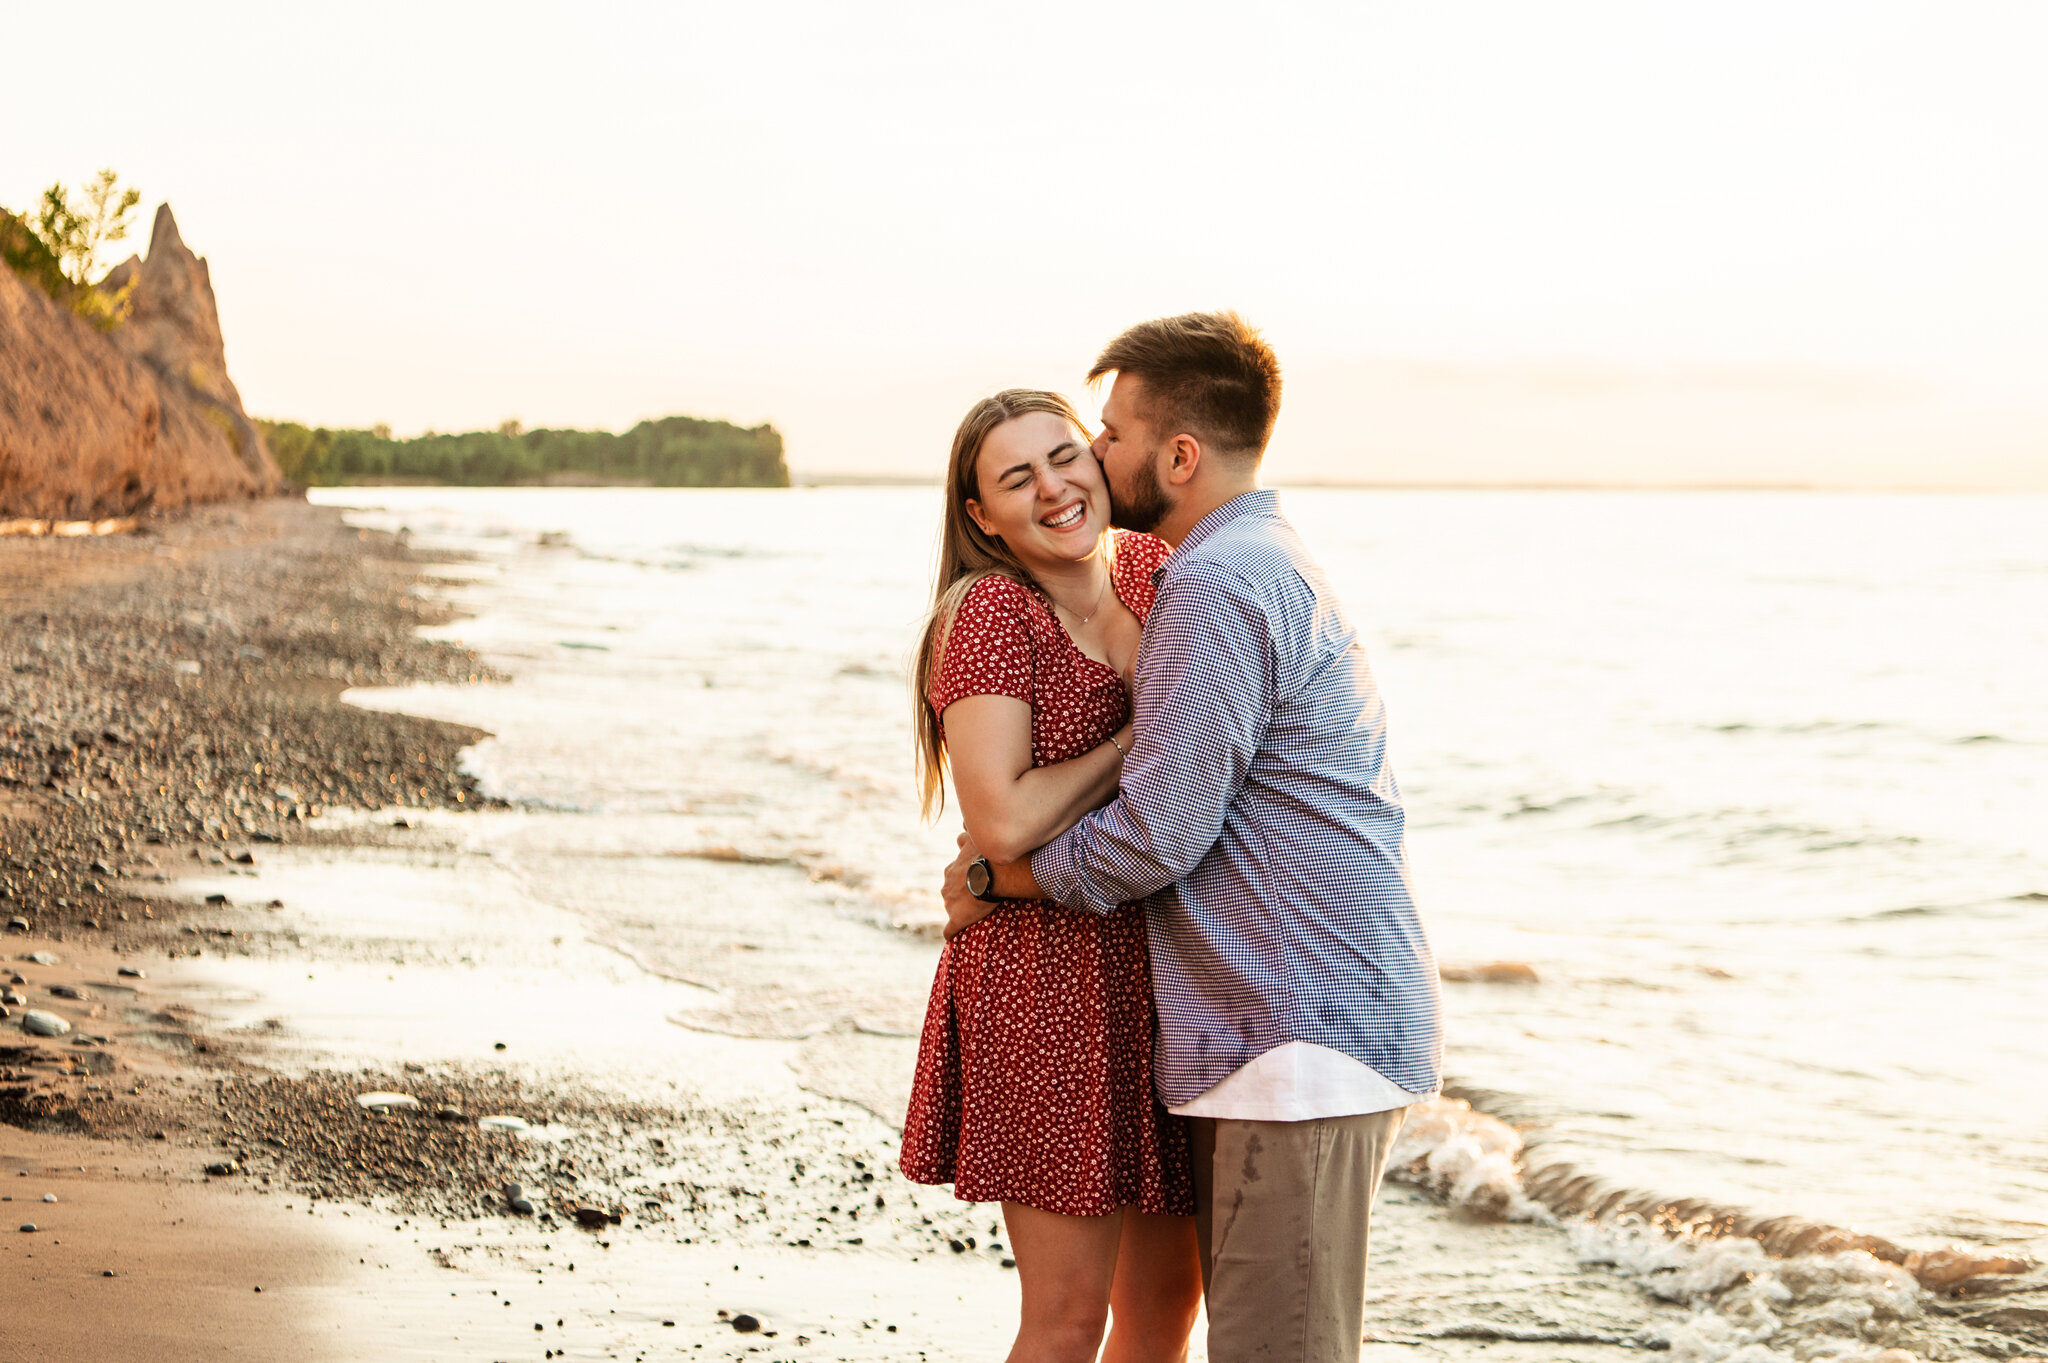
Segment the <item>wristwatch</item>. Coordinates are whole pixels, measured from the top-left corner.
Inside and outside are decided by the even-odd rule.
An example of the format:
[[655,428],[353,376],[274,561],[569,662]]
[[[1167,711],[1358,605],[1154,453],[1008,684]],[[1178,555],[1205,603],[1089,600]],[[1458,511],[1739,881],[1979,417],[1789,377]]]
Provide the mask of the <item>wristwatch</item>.
[[965,882],[969,892],[977,898],[986,902],[997,902],[998,898],[993,892],[993,868],[986,856],[978,856],[969,863],[965,873]]

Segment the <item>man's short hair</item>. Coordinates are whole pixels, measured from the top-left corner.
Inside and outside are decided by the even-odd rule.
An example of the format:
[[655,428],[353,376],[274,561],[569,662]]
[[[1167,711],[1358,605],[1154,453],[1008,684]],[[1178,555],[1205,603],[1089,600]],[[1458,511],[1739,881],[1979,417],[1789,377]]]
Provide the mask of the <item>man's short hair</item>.
[[1187,314],[1144,322],[1130,327],[1106,346],[1087,375],[1091,383],[1110,372],[1137,376],[1144,383],[1147,422],[1174,433],[1187,432],[1224,453],[1261,455],[1271,436],[1280,406],[1282,382],[1278,359],[1258,331],[1233,311]]

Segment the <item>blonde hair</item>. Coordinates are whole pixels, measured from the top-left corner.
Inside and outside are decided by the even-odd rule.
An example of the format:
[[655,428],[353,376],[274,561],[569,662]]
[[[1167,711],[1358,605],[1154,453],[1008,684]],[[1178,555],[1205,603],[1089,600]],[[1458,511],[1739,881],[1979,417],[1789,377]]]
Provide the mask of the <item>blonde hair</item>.
[[987,437],[1004,424],[1026,414],[1044,412],[1060,416],[1086,437],[1086,429],[1072,404],[1062,395],[1042,390],[1008,389],[976,402],[963,419],[953,438],[944,485],[946,490],[932,604],[924,622],[912,671],[916,768],[922,817],[930,819],[943,809],[946,754],[939,718],[928,700],[931,684],[941,665],[950,627],[967,592],[983,578],[995,573],[1034,587],[1032,576],[1000,537],[985,532],[966,511],[966,501],[979,498],[978,461]]

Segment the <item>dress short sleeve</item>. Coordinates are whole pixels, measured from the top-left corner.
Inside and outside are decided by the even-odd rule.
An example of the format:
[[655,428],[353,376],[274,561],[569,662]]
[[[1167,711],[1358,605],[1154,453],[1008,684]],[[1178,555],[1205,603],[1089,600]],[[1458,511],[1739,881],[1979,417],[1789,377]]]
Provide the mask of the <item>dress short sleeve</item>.
[[1115,586],[1119,597],[1143,625],[1148,617],[1156,595],[1153,576],[1166,562],[1171,549],[1164,541],[1148,534],[1118,530],[1116,536]]
[[1029,590],[1015,580],[999,574],[986,575],[967,591],[945,637],[942,655],[926,697],[937,715],[955,701],[973,695],[1006,695],[1030,704],[1033,697],[1034,652],[1028,614],[1036,602]]

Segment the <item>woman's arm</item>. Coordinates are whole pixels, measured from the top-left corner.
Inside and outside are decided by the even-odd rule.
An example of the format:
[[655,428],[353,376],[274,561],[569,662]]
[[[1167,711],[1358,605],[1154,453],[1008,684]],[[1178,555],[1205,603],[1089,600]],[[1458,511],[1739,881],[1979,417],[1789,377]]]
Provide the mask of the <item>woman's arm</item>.
[[1123,756],[1132,743],[1130,726],[1084,755],[1046,767],[1032,766],[1030,708],[1024,701],[1001,695],[974,695],[952,702],[943,713],[948,761],[967,832],[984,855],[997,862],[1016,861],[1073,826],[1085,814],[1115,795]]

